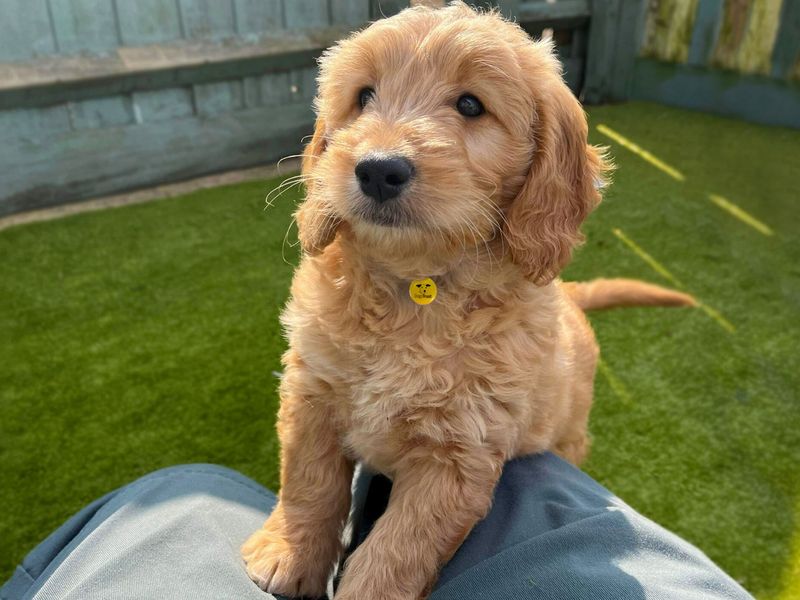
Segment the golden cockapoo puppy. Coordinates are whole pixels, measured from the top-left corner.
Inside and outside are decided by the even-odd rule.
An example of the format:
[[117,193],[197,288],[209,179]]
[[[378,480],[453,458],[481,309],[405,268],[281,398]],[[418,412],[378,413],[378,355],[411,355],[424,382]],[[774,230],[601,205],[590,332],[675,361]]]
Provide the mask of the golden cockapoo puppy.
[[341,535],[348,512],[354,460],[392,477],[393,489],[388,507],[364,543],[347,560],[336,600],[414,600],[426,597],[441,567],[488,509],[505,460],[550,449],[576,464],[587,454],[587,427],[598,348],[581,308],[634,301],[663,291],[663,302],[691,302],[662,290],[602,281],[592,287],[566,286],[555,279],[580,239],[579,225],[599,201],[605,163],[597,149],[587,144],[587,123],[581,107],[562,81],[561,68],[549,42],[533,42],[521,29],[495,13],[479,13],[457,1],[444,9],[414,8],[377,22],[329,50],[322,59],[316,129],[302,166],[309,194],[296,214],[304,254],[282,319],[290,345],[284,361],[279,422],[282,466],[280,500],[270,518],[242,547],[249,575],[265,590],[290,596],[321,596],[342,548]]

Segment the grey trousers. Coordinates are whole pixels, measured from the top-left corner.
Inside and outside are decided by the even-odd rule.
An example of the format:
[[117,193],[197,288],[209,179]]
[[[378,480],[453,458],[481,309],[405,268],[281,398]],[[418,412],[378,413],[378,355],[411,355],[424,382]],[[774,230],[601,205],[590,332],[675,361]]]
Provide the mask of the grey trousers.
[[[430,600],[499,599],[679,599],[684,600],[743,599],[752,597],[693,546],[640,515],[585,474],[550,453],[513,460],[507,464],[496,491],[492,509],[442,571]],[[273,494],[237,472],[214,465],[189,465],[165,469],[146,476],[99,499],[76,514],[29,554],[0,592],[0,599],[72,599],[265,600],[272,599],[248,579],[238,549],[248,535],[261,525],[277,500]],[[386,504],[391,484],[384,478],[362,473],[355,485],[353,512],[353,547],[364,539]]]

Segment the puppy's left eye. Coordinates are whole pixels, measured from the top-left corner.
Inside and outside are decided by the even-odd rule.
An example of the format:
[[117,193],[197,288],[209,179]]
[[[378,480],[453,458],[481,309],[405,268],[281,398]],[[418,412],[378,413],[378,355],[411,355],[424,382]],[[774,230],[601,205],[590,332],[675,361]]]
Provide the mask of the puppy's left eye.
[[375,90],[372,88],[364,88],[360,90],[358,97],[359,106],[363,110],[369,102],[369,101],[373,99],[375,95]]
[[460,114],[467,117],[475,117],[479,116],[485,112],[485,110],[481,102],[474,96],[470,94],[465,94],[458,98],[456,106],[457,109]]

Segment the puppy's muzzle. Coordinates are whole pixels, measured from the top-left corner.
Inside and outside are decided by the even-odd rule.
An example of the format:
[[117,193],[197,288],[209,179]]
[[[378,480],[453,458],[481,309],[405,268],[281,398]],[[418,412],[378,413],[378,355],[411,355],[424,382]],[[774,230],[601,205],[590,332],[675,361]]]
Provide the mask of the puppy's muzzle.
[[369,155],[358,162],[355,168],[355,174],[363,193],[379,203],[398,197],[414,175],[414,166],[409,160],[401,156],[389,156]]

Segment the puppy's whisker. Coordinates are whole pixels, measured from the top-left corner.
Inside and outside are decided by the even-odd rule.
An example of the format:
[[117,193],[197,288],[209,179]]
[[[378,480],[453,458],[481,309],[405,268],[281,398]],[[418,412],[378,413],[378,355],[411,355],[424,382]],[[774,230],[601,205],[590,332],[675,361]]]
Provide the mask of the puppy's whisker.
[[498,184],[494,181],[484,177],[476,177],[477,182],[482,182],[491,185],[493,188],[491,192],[487,195],[487,199],[491,199],[496,193],[498,189]]
[[291,188],[306,182],[308,178],[302,175],[296,175],[285,180],[275,188],[269,192],[265,200],[265,210],[274,205],[275,200]]
[[478,205],[477,207],[481,215],[490,222],[495,234],[498,233],[503,224],[508,225],[507,219],[501,210],[490,202],[484,205]]
[[328,228],[336,219],[336,215],[332,212],[327,212],[323,224],[322,229],[324,230]]
[[276,163],[276,167],[279,169],[284,161],[289,160],[293,158],[299,158],[303,159],[307,157],[307,153],[303,153],[299,154],[290,155],[283,157]]
[[271,207],[274,200],[279,196],[285,191],[298,184],[302,182],[298,181],[286,181],[281,184],[277,187],[270,191],[265,198],[265,203],[266,207]]
[[284,195],[286,192],[297,186],[303,182],[295,182],[289,185],[288,185],[282,189],[278,189],[276,194],[271,198],[269,197],[265,199],[265,206],[263,210],[266,211],[267,209],[272,207],[277,199]]
[[492,201],[490,197],[483,195],[478,196],[485,201],[485,204],[479,205],[481,209],[488,207],[488,209],[499,219],[498,223],[495,217],[491,217],[492,221],[498,226],[501,224],[509,225],[507,218],[504,211]]
[[303,175],[296,175],[288,178],[284,180],[277,186],[270,191],[264,201],[268,201],[271,195],[281,190],[284,186],[290,185],[299,181],[303,181]]
[[292,227],[292,225],[296,225],[296,219],[292,218],[287,228],[283,238],[281,249],[281,254],[283,262],[289,266],[296,266],[292,264],[286,259],[285,249],[290,231]]

